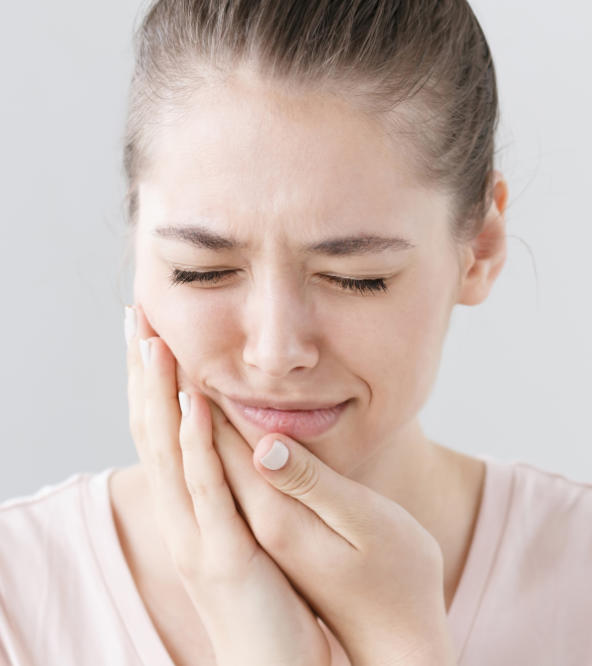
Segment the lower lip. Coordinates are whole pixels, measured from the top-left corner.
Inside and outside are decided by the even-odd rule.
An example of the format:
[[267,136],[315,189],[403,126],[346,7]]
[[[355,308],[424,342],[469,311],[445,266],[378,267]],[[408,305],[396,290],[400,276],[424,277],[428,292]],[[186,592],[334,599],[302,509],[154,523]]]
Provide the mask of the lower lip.
[[331,408],[314,410],[281,410],[250,407],[234,401],[230,400],[235,409],[248,421],[264,429],[268,432],[275,432],[282,433],[295,438],[315,436],[324,433],[336,423],[342,413],[348,405],[350,400],[344,402]]

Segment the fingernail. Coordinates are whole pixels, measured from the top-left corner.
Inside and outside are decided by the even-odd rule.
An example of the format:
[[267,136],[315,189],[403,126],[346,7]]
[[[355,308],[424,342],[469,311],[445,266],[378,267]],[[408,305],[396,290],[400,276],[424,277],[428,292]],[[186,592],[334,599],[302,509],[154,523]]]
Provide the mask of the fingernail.
[[279,440],[275,440],[272,447],[268,453],[260,459],[261,464],[268,469],[275,470],[282,468],[287,462],[289,455],[289,451],[285,444]]
[[182,419],[188,416],[190,412],[191,404],[191,396],[181,390],[178,394],[179,401],[182,414]]
[[136,334],[137,330],[137,317],[135,309],[133,306],[127,306],[126,304],[125,309],[124,331],[125,335],[126,343],[128,346],[130,341]]
[[150,340],[140,339],[140,349],[143,362],[145,368],[147,367],[150,359]]

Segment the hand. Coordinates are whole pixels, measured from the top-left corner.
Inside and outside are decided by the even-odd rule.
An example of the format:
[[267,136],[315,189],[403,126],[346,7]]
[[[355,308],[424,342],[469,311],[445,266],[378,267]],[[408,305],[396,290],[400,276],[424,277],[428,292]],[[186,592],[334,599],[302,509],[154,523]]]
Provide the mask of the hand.
[[[376,666],[402,664],[409,666],[451,666],[457,662],[448,628],[443,593],[443,557],[438,543],[428,531],[400,505],[367,487],[339,474],[312,454],[308,449],[284,434],[266,434],[253,450],[228,420],[215,423],[214,435],[227,480],[254,535],[344,647],[354,666]],[[258,460],[271,449],[276,438],[287,446],[289,457],[284,467],[274,470],[266,469]]]
[[[191,392],[191,413],[182,420],[179,407],[176,360],[166,344],[150,326],[141,308],[136,306],[138,333],[129,340],[127,353],[130,426],[139,456],[148,476],[160,531],[184,586],[208,632],[219,666],[327,666],[332,663],[329,643],[315,616],[271,558],[258,544],[237,508],[224,476],[222,464],[217,454],[212,430],[213,424],[224,419],[223,413],[200,393]],[[146,369],[141,361],[140,338],[150,341],[150,358]]]

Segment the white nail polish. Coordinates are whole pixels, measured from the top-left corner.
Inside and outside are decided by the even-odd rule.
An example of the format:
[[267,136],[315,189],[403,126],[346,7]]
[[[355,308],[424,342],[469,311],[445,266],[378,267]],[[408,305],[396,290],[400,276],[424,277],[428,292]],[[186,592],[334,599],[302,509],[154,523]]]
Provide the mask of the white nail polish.
[[145,368],[147,367],[150,359],[150,340],[140,339],[140,349],[143,362]]
[[178,394],[179,401],[182,414],[182,418],[186,418],[189,415],[191,406],[191,396],[182,391],[181,390]]
[[137,317],[136,313],[135,308],[125,305],[125,312],[124,331],[125,335],[126,343],[128,346],[130,341],[136,334],[137,330]]
[[268,453],[260,459],[261,464],[268,469],[275,470],[282,468],[287,462],[289,455],[289,451],[285,444],[279,440],[275,440],[272,447]]

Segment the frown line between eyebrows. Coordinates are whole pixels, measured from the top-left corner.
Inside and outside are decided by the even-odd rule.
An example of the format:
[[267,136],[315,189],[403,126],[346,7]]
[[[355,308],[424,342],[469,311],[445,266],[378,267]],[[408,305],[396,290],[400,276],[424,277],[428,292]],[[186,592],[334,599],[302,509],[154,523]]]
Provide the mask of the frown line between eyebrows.
[[[360,234],[325,239],[319,242],[301,246],[300,251],[305,254],[312,254],[330,256],[347,256],[360,255],[390,251],[402,251],[417,247],[411,241],[397,236],[364,235]],[[225,251],[241,249],[248,249],[249,245],[234,238],[220,235],[200,225],[184,225],[178,226],[170,225],[168,226],[159,226],[154,229],[154,235],[163,238],[187,243],[199,248],[217,251]]]

